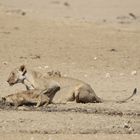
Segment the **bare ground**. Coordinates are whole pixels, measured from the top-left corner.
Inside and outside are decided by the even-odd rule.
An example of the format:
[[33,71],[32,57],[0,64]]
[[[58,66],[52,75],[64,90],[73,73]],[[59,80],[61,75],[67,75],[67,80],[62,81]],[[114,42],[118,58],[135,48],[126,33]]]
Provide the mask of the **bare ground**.
[[[111,8],[109,8],[107,3],[99,2],[95,1],[89,5],[88,1],[84,3],[77,0],[76,2],[70,1],[65,2],[47,0],[46,2],[42,0],[42,4],[35,5],[30,1],[22,0],[20,3],[15,0],[10,1],[4,0],[6,1],[0,1],[0,96],[4,96],[17,91],[24,90],[23,85],[18,85],[10,88],[6,82],[10,70],[22,64],[25,64],[29,67],[41,72],[45,72],[53,69],[56,70],[60,70],[63,75],[67,76],[71,76],[85,81],[91,85],[98,96],[107,99],[113,99],[115,100],[122,99],[130,95],[135,87],[139,89],[140,85],[140,49],[139,45],[140,43],[139,2],[136,0],[133,2],[129,1],[119,4],[121,3],[115,1],[109,4]],[[21,108],[17,110],[12,107],[5,106],[0,102],[0,138],[3,139],[40,139],[84,139],[88,137],[90,139],[121,139],[139,139],[140,129],[140,99],[139,90],[138,93],[132,100],[122,104],[113,103],[91,104],[65,104],[49,105],[48,108],[41,108],[35,109],[31,107],[27,109]],[[91,5],[94,5],[95,12],[93,9]]]

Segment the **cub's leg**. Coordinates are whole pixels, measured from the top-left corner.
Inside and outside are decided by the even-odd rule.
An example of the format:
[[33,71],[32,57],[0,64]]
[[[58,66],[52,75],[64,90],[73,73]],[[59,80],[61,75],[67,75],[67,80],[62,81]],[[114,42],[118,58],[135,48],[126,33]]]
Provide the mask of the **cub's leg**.
[[50,100],[50,98],[46,95],[41,93],[39,96],[39,98],[37,102],[37,105],[34,107],[39,107],[43,105],[46,106],[49,104]]
[[44,104],[44,102],[46,107],[52,100],[58,90],[60,90],[60,86],[56,85],[51,85],[49,88],[45,89],[40,92],[39,99],[37,103],[36,107],[38,107]]
[[41,94],[43,94],[50,98],[50,102],[51,102],[55,95],[60,89],[60,86],[56,85],[51,85],[50,87],[42,91]]

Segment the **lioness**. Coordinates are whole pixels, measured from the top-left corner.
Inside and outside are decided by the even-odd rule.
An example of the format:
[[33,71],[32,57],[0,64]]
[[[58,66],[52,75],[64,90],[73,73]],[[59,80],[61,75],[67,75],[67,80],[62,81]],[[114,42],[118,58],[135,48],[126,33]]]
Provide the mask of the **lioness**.
[[[75,101],[78,103],[100,103],[105,101],[97,96],[94,91],[89,84],[86,83],[80,80],[69,77],[57,76],[49,76],[45,77],[40,74],[40,73],[33,71],[28,70],[25,66],[26,65],[22,65],[18,68],[16,68],[11,72],[9,77],[7,81],[9,84],[11,86],[17,83],[21,83],[25,85],[27,89],[27,90],[36,89],[46,90],[50,88],[51,87],[56,86],[60,87],[60,90],[55,94],[53,99],[52,100],[53,103],[66,103],[70,101]],[[137,90],[138,89],[134,89],[133,94],[127,98],[121,101],[114,101],[117,102],[124,102],[131,98],[136,94]]]

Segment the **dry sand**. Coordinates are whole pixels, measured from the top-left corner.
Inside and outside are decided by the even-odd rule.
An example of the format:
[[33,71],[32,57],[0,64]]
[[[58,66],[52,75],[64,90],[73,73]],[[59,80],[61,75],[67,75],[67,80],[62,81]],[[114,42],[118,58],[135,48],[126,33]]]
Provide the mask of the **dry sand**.
[[[10,88],[6,82],[10,70],[22,64],[26,64],[27,66],[43,73],[50,70],[60,70],[62,74],[77,78],[85,81],[91,85],[95,91],[97,95],[105,99],[112,99],[116,100],[124,98],[130,95],[135,87],[140,88],[140,46],[140,0],[86,0],[30,0],[0,0],[0,86],[0,96],[4,96],[17,91],[24,90],[24,87],[20,84]],[[139,139],[140,135],[140,95],[138,89],[138,93],[133,99],[123,104],[110,103],[94,104],[80,104],[58,105],[49,105],[48,109],[33,111],[0,110],[0,139],[22,140],[27,139],[33,140],[40,139],[47,139],[51,140],[56,139],[107,139]]]

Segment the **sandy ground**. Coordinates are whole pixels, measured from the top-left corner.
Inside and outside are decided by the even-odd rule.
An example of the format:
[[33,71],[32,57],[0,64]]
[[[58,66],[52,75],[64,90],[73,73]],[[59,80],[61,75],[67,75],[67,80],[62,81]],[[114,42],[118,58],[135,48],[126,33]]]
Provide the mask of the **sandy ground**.
[[[23,86],[19,84],[14,87],[9,87],[6,81],[9,74],[12,69],[22,64],[26,64],[27,66],[43,73],[52,70],[60,70],[62,75],[74,77],[83,80],[91,85],[98,96],[107,99],[113,99],[115,100],[122,99],[130,95],[135,87],[140,88],[140,46],[140,4],[139,0],[106,0],[108,1],[100,0],[39,0],[0,0],[0,96],[4,96],[17,91],[24,90]],[[47,109],[29,110],[25,111],[9,109],[0,109],[0,139],[29,139],[33,140],[38,139],[86,139],[84,138],[93,139],[139,139],[140,135],[140,95],[138,89],[138,94],[131,100],[126,103],[121,104],[113,103],[89,104],[49,105]]]

